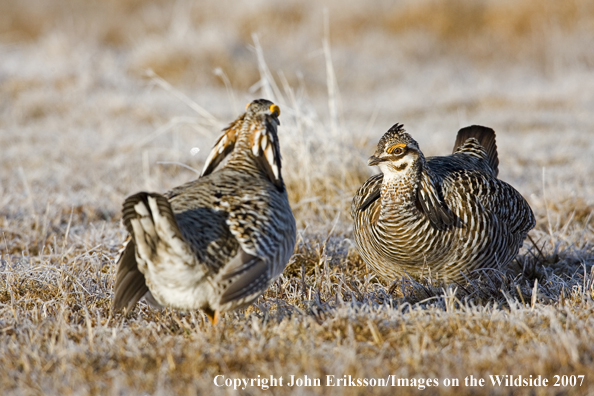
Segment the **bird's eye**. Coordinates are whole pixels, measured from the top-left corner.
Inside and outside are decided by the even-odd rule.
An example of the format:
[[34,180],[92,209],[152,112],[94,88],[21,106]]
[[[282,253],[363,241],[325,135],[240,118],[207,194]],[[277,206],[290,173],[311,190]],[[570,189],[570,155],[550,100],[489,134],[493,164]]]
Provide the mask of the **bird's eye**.
[[405,146],[406,145],[401,144],[397,144],[390,147],[385,151],[389,154],[395,155],[399,155],[403,154]]

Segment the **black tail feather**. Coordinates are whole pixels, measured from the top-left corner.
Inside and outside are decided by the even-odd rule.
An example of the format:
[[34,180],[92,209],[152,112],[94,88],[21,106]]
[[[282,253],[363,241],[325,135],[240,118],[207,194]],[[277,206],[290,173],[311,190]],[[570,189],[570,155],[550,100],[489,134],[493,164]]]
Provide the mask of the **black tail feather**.
[[488,156],[490,166],[494,171],[496,176],[498,173],[498,164],[499,164],[497,152],[495,133],[493,129],[487,127],[476,125],[471,125],[473,126],[466,127],[459,130],[454,146],[453,151],[454,152],[470,138],[475,138],[485,150]]

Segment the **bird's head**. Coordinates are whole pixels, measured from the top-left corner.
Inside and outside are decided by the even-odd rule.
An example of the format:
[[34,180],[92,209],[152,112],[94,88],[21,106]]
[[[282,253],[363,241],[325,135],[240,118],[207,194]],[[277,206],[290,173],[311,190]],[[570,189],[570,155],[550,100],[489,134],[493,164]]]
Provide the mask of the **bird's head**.
[[377,165],[384,175],[384,179],[400,179],[417,171],[419,161],[424,159],[417,142],[404,130],[402,124],[396,124],[383,135],[378,144],[375,153],[369,158],[368,163],[369,166]]
[[262,123],[270,124],[274,128],[274,132],[276,132],[276,127],[280,125],[280,122],[278,118],[280,115],[280,110],[279,106],[268,100],[264,99],[258,99],[251,102],[246,105],[246,119],[256,120]]

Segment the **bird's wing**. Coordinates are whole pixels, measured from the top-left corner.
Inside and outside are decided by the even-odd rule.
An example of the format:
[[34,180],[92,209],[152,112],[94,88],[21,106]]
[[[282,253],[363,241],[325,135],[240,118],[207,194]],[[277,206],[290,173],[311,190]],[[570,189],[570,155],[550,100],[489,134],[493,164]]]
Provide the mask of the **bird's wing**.
[[535,219],[529,204],[517,190],[507,183],[480,171],[470,170],[460,170],[453,173],[444,179],[443,186],[444,198],[454,210],[483,210],[492,213],[512,233],[524,234],[534,227]]
[[296,227],[294,218],[283,194],[279,193],[267,198],[256,193],[223,197],[223,205],[228,208],[227,224],[231,233],[239,243],[240,250],[235,258],[227,263],[216,276],[215,280],[223,289],[221,297],[221,304],[233,300],[242,300],[251,301],[252,297],[261,294],[268,286],[269,282],[282,273],[294,248],[296,237]]
[[257,297],[267,288],[270,280],[272,279],[268,262],[265,259],[246,253],[241,247],[236,257],[226,264],[215,278],[215,282],[220,292],[219,303],[221,305],[240,300],[248,302]]

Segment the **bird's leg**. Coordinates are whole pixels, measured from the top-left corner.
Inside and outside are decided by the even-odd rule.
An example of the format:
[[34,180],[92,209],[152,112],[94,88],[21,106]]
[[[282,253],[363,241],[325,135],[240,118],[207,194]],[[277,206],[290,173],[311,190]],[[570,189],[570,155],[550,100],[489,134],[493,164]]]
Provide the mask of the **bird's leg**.
[[219,310],[211,311],[213,310],[207,309],[205,312],[211,323],[214,327],[218,322],[220,317],[220,313]]

